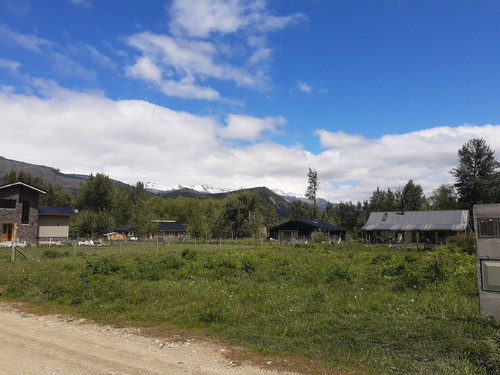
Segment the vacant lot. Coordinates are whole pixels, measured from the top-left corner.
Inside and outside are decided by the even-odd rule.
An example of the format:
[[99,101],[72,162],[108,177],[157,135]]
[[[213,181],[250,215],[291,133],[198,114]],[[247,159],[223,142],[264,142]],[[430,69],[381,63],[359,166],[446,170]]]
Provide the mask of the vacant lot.
[[293,369],[301,368],[309,372],[385,374],[500,374],[500,336],[498,322],[479,316],[474,256],[461,253],[459,248],[449,245],[426,252],[409,249],[393,249],[359,244],[276,247],[269,246],[169,244],[157,246],[140,244],[94,248],[48,248],[25,249],[31,260],[20,259],[10,263],[10,249],[0,253],[2,299],[27,301],[47,311],[57,311],[108,324],[135,327],[157,334],[190,333],[219,339],[230,344],[248,347],[247,356],[265,358]]

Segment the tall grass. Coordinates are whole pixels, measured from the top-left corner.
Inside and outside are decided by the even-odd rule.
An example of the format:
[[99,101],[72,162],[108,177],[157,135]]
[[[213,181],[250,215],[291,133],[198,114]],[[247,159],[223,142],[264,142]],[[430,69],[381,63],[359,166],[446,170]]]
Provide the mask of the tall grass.
[[496,321],[479,316],[474,255],[461,254],[451,245],[428,252],[355,244],[331,247],[326,245],[280,247],[276,246],[206,245],[180,244],[159,245],[152,244],[79,249],[73,257],[73,248],[34,248],[26,251],[32,259],[10,262],[10,254],[0,252],[0,286],[4,299],[34,302],[103,322],[167,324],[208,334],[234,344],[242,345],[261,354],[306,359],[314,362],[319,368],[357,373],[432,374],[500,374],[500,326]]

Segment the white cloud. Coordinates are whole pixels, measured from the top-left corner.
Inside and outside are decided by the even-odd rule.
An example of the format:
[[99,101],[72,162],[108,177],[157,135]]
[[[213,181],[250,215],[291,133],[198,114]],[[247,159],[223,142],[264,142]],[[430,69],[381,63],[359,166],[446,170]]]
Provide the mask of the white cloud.
[[216,90],[201,83],[209,79],[232,82],[235,86],[259,90],[269,90],[270,78],[267,74],[273,50],[267,45],[267,34],[285,27],[305,17],[299,13],[281,17],[271,15],[264,0],[178,0],[173,2],[168,9],[170,17],[170,35],[152,33],[147,31],[132,35],[127,40],[128,44],[140,51],[141,55],[137,57],[135,65],[125,68],[129,77],[150,80],[153,73],[156,81],[159,72],[152,73],[150,67],[140,66],[146,60],[160,70],[163,76],[168,75],[169,80],[158,85],[163,93],[173,96],[180,96],[184,98],[217,100],[223,99]]
[[219,33],[224,34],[231,33],[235,33],[243,29],[254,29],[260,32],[266,33],[282,29],[292,23],[305,18],[303,14],[297,13],[286,16],[275,16],[269,13],[266,7],[266,2],[261,0],[254,1],[248,0],[175,0],[170,9],[171,20],[170,29],[175,34],[181,33],[191,37],[195,37],[204,38],[208,37],[213,33]]
[[162,72],[160,68],[147,57],[142,57],[137,60],[135,65],[127,67],[126,72],[127,75],[134,78],[138,78],[160,83],[162,79]]
[[263,132],[267,131],[273,133],[277,132],[277,126],[283,125],[287,122],[282,116],[272,117],[258,118],[251,116],[231,114],[227,116],[227,127],[221,128],[220,133],[223,138],[229,139],[240,140],[255,141],[260,138]]
[[15,72],[17,72],[19,67],[21,66],[21,63],[8,59],[6,59],[0,58],[0,68],[3,68],[11,70]]
[[131,36],[128,40],[130,45],[142,51],[144,57],[157,66],[167,71],[172,72],[182,79],[188,76],[201,79],[208,78],[214,78],[218,80],[232,81],[239,86],[256,87],[263,87],[264,84],[259,76],[250,74],[246,69],[229,64],[216,62],[217,54],[217,49],[214,44],[207,42],[176,39],[166,35],[155,34],[148,32],[144,32]]
[[304,92],[309,93],[313,90],[312,89],[310,85],[304,82],[300,81],[297,84],[298,87],[300,91]]
[[[315,133],[325,150],[319,154],[313,154],[300,145],[289,146],[261,140],[264,133],[271,137],[285,127],[285,119],[279,116],[259,118],[238,114],[227,115],[225,124],[210,116],[199,116],[184,112],[180,112],[139,100],[112,101],[100,92],[79,92],[61,88],[54,81],[34,80],[33,86],[41,96],[20,94],[7,87],[0,88],[0,122],[24,136],[11,138],[2,144],[2,157],[55,167],[67,173],[105,173],[111,177],[132,184],[151,181],[164,185],[193,185],[205,183],[216,186],[233,188],[263,186],[303,194],[307,186],[307,171],[309,167],[317,169],[320,181],[319,195],[333,202],[367,200],[377,187],[395,189],[403,186],[410,179],[421,185],[427,194],[441,184],[453,182],[449,170],[458,164],[457,150],[471,138],[483,137],[499,158],[500,146],[500,125],[440,127],[399,135],[387,135],[377,139],[320,129]],[[229,139],[252,141],[250,145],[243,146],[225,141]]]
[[6,25],[0,24],[0,35],[5,41],[9,41],[18,45],[26,49],[36,52],[40,52],[43,47],[49,47],[53,44],[47,40],[33,35],[17,33],[18,32],[13,31]]

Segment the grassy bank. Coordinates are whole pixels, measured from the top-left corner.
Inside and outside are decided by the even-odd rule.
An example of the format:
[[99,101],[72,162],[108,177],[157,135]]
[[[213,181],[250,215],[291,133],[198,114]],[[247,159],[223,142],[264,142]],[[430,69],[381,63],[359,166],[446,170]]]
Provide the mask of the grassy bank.
[[75,313],[102,322],[149,324],[169,323],[178,327],[208,334],[234,344],[242,345],[264,355],[307,359],[321,368],[355,373],[434,374],[500,374],[500,326],[494,320],[480,317],[478,313],[477,285],[474,256],[459,253],[452,247],[443,247],[430,252],[362,245],[277,247],[200,245],[189,244],[149,245],[129,245],[121,247],[78,248],[74,255],[72,248],[34,248],[25,250],[32,260],[19,259],[12,264],[9,249],[0,249],[0,287],[3,291],[2,299],[25,301],[47,305],[67,313]]

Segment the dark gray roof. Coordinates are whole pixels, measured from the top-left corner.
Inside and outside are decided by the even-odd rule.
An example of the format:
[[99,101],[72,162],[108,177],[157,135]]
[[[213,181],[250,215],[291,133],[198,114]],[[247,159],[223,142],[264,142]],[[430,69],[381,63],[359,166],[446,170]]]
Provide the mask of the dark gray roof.
[[295,222],[301,223],[313,228],[318,229],[329,231],[335,231],[339,232],[342,231],[346,231],[346,229],[324,222],[318,220],[304,219],[294,219],[270,228],[270,230],[276,229],[289,224]]
[[168,222],[160,222],[158,227],[158,231],[160,232],[179,231],[177,232],[187,231],[187,228],[182,224],[174,222],[170,222],[166,221]]
[[469,229],[470,225],[470,218],[468,210],[445,210],[441,211],[420,211],[394,212],[372,212],[366,224],[361,229],[366,231],[379,230],[388,230],[411,231],[415,230],[422,231],[441,230],[464,231]]
[[131,224],[127,224],[120,226],[116,227],[112,230],[119,232],[120,231],[129,231],[133,229],[134,225],[135,224],[129,223]]
[[[176,231],[178,232],[187,231],[187,228],[183,224],[177,223],[173,221],[154,221],[158,223],[158,231],[161,232],[165,232]],[[117,227],[116,227],[112,230],[117,231],[132,231],[135,225],[134,223],[130,223]]]
[[67,216],[71,215],[75,215],[75,213],[71,208],[67,207],[46,206],[40,206],[38,209],[39,215],[67,215]]

